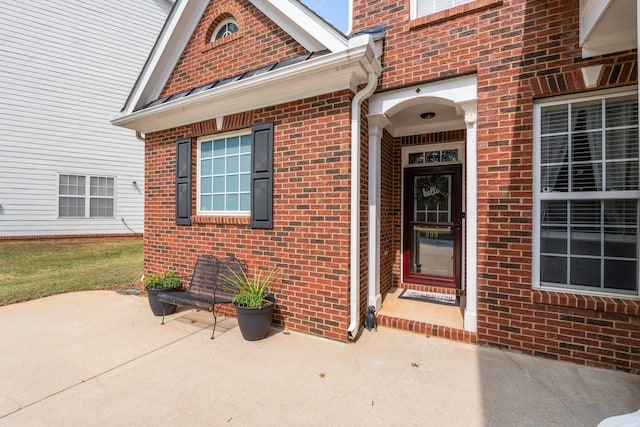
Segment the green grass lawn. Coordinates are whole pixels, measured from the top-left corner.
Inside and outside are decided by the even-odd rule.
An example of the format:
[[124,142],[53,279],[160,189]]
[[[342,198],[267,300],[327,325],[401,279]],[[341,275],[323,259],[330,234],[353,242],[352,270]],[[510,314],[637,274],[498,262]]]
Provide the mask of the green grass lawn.
[[139,238],[84,238],[82,239],[14,241],[0,241],[0,306],[13,303],[71,291],[121,288],[137,286],[143,271],[143,240]]

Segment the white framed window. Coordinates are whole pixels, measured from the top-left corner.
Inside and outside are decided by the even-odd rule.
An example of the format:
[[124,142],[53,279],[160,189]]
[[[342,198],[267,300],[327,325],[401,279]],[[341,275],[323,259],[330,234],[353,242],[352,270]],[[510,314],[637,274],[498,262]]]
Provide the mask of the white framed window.
[[212,33],[210,42],[213,42],[229,36],[237,32],[238,30],[238,26],[236,20],[233,18],[227,18],[218,24]]
[[410,8],[411,12],[411,19],[414,19],[458,6],[474,1],[476,0],[411,0]]
[[197,208],[198,214],[225,215],[249,215],[251,208],[251,138],[250,129],[243,131],[214,135],[198,138],[198,199]]
[[534,104],[534,146],[533,273],[533,286],[537,288],[559,288],[577,292],[638,295],[639,247],[639,205],[638,98],[637,89],[630,91],[617,89],[580,98],[560,98]]
[[58,214],[59,218],[74,217],[115,217],[115,180],[113,177],[59,174],[58,179]]
[[402,162],[404,167],[409,166],[432,166],[442,164],[464,163],[464,142],[459,142],[441,143],[425,145],[409,146],[402,148]]

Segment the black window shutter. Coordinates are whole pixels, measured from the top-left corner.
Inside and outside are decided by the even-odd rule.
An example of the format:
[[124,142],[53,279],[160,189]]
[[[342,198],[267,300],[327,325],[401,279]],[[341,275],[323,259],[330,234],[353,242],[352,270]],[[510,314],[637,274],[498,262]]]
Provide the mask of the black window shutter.
[[191,138],[180,138],[176,140],[176,224],[183,225],[190,225],[191,208],[192,204],[191,189],[191,146],[192,142]]
[[251,196],[251,228],[273,228],[273,123],[270,122],[252,126],[252,153]]

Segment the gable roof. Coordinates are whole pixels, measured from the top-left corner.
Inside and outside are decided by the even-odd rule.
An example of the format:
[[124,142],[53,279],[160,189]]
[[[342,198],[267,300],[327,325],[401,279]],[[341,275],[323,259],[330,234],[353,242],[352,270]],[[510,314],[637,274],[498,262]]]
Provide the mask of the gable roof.
[[192,34],[202,17],[209,2],[205,0],[177,0],[156,43],[119,117],[112,120],[112,124],[142,132],[151,132],[232,114],[346,89],[356,92],[358,85],[366,83],[370,72],[379,76],[382,70],[379,59],[382,50],[373,43],[384,35],[384,30],[366,31],[348,38],[333,27],[297,0],[250,0],[253,5],[284,30],[311,54],[291,58],[234,76],[222,79],[158,99]]
[[[208,5],[209,0],[178,0],[174,5],[156,42],[132,90],[121,111],[125,116],[158,98],[197,25],[201,19]],[[297,0],[250,0],[252,4],[290,35],[301,45],[310,52],[326,50],[333,52],[345,50],[348,46],[348,39],[342,34]]]
[[195,95],[201,92],[215,88],[219,88],[227,84],[235,82],[275,70],[326,54],[329,51],[325,51],[308,53],[289,58],[238,74],[220,79],[173,94],[167,95],[153,101],[135,110],[137,111],[163,104],[166,102],[183,98],[188,96]]

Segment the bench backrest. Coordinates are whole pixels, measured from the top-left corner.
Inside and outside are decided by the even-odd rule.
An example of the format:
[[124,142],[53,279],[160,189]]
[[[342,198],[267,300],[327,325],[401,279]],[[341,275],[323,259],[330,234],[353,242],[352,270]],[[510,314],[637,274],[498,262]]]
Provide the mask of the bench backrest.
[[197,260],[191,279],[189,287],[190,291],[197,294],[223,296],[232,296],[237,292],[224,278],[224,276],[232,276],[231,270],[239,274],[243,271],[245,267],[244,263],[232,256],[228,258],[220,259],[212,255],[200,255]]

